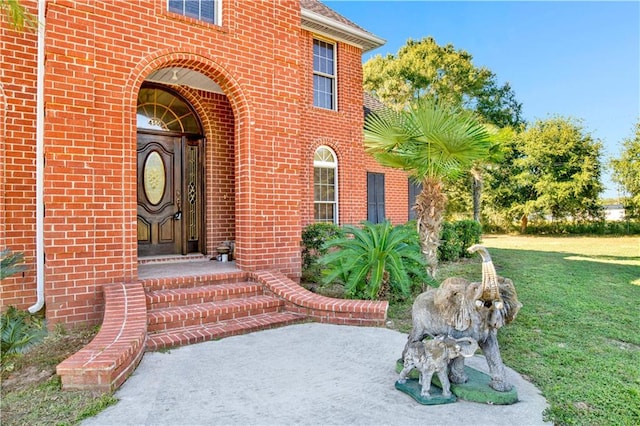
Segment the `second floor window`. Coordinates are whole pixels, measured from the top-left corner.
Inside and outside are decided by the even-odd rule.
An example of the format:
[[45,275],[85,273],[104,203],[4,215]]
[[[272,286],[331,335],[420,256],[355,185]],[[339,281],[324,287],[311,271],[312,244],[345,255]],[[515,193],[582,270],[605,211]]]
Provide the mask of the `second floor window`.
[[206,22],[213,24],[219,24],[219,4],[221,0],[168,0],[168,7],[169,11]]
[[313,44],[313,90],[314,106],[334,110],[336,109],[336,73],[335,44],[321,40],[314,39]]

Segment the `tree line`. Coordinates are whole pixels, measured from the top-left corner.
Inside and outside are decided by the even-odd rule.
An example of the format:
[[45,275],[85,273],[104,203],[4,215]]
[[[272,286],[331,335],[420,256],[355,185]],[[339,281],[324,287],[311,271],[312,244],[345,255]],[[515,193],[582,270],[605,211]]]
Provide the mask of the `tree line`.
[[[365,126],[365,142],[371,153],[388,166],[404,168],[418,183],[429,184],[420,173],[414,173],[425,165],[409,165],[391,161],[389,157],[406,159],[406,150],[416,149],[416,141],[430,138],[426,133],[418,136],[406,130],[421,114],[437,105],[452,115],[470,112],[493,136],[483,135],[483,152],[464,164],[454,173],[446,173],[438,177],[446,202],[438,201],[448,216],[473,216],[476,220],[505,226],[519,220],[524,227],[531,218],[580,221],[603,220],[604,212],[599,196],[603,192],[602,175],[607,166],[611,167],[614,181],[620,186],[627,218],[638,219],[640,212],[640,120],[636,125],[634,135],[622,142],[621,157],[607,160],[603,159],[603,144],[587,131],[580,119],[558,115],[528,123],[522,116],[522,107],[509,83],[499,84],[495,73],[485,67],[477,67],[472,63],[473,55],[450,44],[441,46],[430,36],[417,41],[411,39],[394,55],[376,55],[364,64],[364,89],[386,106],[385,112],[378,111],[375,118],[368,120]],[[450,151],[433,158],[447,161],[454,152]],[[422,148],[431,149],[437,144],[432,141],[423,144]],[[404,129],[404,142],[398,139],[398,129]],[[381,149],[381,141],[386,139],[391,144]],[[464,150],[463,145],[443,149]],[[413,152],[414,159],[425,159]],[[426,162],[433,169],[432,159]],[[385,121],[388,128],[381,130]]]

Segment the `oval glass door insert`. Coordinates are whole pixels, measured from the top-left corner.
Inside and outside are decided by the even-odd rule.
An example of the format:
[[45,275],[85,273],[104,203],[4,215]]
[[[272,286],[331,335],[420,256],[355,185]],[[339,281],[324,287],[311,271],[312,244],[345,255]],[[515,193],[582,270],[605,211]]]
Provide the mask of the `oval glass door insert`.
[[158,205],[164,196],[166,180],[164,163],[159,153],[154,150],[147,157],[145,161],[143,174],[144,184],[144,191],[149,202],[153,205]]

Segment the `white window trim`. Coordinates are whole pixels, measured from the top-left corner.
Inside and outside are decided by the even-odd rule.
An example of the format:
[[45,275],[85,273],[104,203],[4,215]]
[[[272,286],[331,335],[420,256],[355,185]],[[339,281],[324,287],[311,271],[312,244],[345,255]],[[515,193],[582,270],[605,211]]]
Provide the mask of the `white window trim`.
[[[335,162],[317,161],[314,159],[313,166],[315,170],[316,167],[321,168],[330,168],[335,170],[335,185],[334,192],[335,196],[334,207],[334,224],[338,225],[340,223],[339,218],[339,170],[338,157],[335,152],[332,148],[326,145],[318,146],[314,152],[314,158],[316,152],[322,148],[326,149],[333,155]],[[313,204],[316,205],[315,194],[314,196]],[[315,187],[315,178],[313,184]],[[315,221],[315,213],[314,215],[314,223]]]
[[[317,75],[329,78],[332,80],[333,96],[333,108],[328,108],[317,106],[313,103],[313,107],[331,111],[338,111],[338,45],[335,41],[314,35],[313,38],[314,43],[316,40],[321,41],[325,43],[333,45],[333,75],[331,75],[317,71],[313,67],[313,75]],[[313,60],[312,62],[312,68],[313,66]],[[312,50],[313,53],[313,47]]]

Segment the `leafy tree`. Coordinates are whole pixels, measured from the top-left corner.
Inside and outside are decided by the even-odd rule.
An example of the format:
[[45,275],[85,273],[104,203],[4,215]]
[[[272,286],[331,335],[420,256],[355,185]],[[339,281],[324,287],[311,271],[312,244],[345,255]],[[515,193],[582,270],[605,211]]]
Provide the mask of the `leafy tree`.
[[444,105],[432,99],[420,99],[408,109],[398,112],[387,110],[368,116],[365,122],[365,148],[381,165],[405,170],[414,181],[422,183],[422,191],[416,198],[416,216],[422,251],[427,261],[429,274],[434,278],[437,268],[437,251],[439,243],[440,229],[446,205],[446,196],[443,190],[443,183],[458,176],[470,168],[473,162],[487,157],[494,133],[490,128],[482,124],[474,114],[463,109]]
[[348,225],[341,228],[346,236],[328,241],[323,248],[329,252],[318,261],[327,267],[323,280],[326,285],[338,278],[344,280],[347,297],[377,299],[389,291],[409,295],[412,276],[424,277],[425,263],[421,255],[415,230],[406,226],[392,226],[389,221],[377,224],[363,222],[363,228]]
[[509,213],[517,217],[526,217],[531,214],[550,216],[556,220],[570,216],[573,220],[603,218],[603,212],[597,198],[603,189],[601,181],[602,163],[601,165],[602,144],[585,132],[579,121],[561,117],[554,117],[546,120],[539,120],[518,135],[512,143],[505,145],[505,163],[500,168],[492,170],[491,189],[491,202],[496,207],[506,208]]
[[[516,99],[509,82],[499,86],[495,74],[486,68],[473,66],[472,55],[463,50],[457,50],[451,43],[440,47],[432,37],[426,37],[419,41],[409,39],[396,55],[375,56],[364,64],[364,88],[380,100],[388,107],[398,111],[404,109],[413,101],[423,98],[433,98],[445,103],[475,111],[485,122],[500,127],[518,127],[524,123],[521,112],[522,105]],[[478,222],[480,217],[480,198],[485,162],[477,162],[468,174],[461,175],[458,181],[450,182],[446,189],[454,202],[448,208],[459,212],[467,206],[471,193],[473,193],[473,216]],[[498,151],[494,149],[494,155],[487,160],[491,162],[496,160]]]
[[635,127],[635,133],[634,137],[626,138],[622,143],[622,151],[619,158],[610,160],[610,164],[613,170],[613,180],[619,184],[626,194],[623,200],[626,216],[632,218],[636,218],[640,217],[640,120]]
[[4,15],[8,21],[9,25],[16,30],[21,31],[25,29],[34,30],[37,28],[37,18],[31,13],[17,0],[0,0],[0,14]]
[[502,222],[501,226],[508,227],[515,218],[525,221],[532,212],[526,202],[535,198],[536,194],[533,183],[525,177],[523,161],[525,154],[519,144],[519,140],[515,137],[509,140],[505,140],[501,145],[502,161],[499,165],[495,164],[486,166],[485,190],[483,194],[489,208],[484,211],[493,217],[493,222]]

